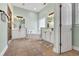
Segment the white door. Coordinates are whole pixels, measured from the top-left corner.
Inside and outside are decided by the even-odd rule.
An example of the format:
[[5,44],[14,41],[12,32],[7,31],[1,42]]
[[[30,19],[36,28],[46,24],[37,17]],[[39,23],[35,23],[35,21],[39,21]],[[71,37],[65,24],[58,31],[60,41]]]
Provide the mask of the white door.
[[61,31],[61,44],[62,44],[61,48],[61,52],[65,52],[71,50],[72,50],[72,29],[71,31],[72,25],[72,4],[70,3],[64,3],[66,4],[62,4],[61,11],[61,24],[62,22]]

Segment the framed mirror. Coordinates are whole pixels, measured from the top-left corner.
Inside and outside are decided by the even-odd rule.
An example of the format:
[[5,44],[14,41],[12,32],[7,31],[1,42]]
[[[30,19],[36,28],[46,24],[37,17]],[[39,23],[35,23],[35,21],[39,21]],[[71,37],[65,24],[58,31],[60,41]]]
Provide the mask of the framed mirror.
[[25,28],[25,21],[24,17],[20,16],[16,16],[15,18],[14,16],[14,22],[13,26],[14,24],[14,29],[18,29]]
[[52,12],[48,15],[47,20],[47,28],[54,28],[54,12]]

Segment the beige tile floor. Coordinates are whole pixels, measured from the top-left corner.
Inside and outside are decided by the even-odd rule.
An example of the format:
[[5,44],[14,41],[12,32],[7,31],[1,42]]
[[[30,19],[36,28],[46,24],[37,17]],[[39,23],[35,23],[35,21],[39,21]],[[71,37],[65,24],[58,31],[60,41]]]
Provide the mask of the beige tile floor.
[[[58,54],[53,52],[53,44],[49,43],[49,42],[38,40],[28,39],[24,40],[26,39],[15,39],[17,40],[12,40],[9,45],[9,47],[4,55],[5,56],[58,56],[60,55]],[[60,56],[79,56],[79,52],[78,52],[74,50],[70,51],[69,51],[65,53],[62,53]]]

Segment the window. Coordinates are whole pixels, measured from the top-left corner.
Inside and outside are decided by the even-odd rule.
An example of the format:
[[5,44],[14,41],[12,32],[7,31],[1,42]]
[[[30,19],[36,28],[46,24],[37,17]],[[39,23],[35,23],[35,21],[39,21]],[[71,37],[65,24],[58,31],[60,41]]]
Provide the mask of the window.
[[39,32],[43,26],[44,28],[45,26],[45,18],[41,18],[39,21]]

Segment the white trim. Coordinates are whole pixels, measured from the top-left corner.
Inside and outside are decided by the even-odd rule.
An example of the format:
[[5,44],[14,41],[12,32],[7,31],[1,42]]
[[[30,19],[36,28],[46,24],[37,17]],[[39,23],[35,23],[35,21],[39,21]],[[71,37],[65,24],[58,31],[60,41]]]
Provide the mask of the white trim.
[[10,44],[12,40],[10,40],[9,39],[8,44]]
[[8,47],[9,46],[5,46],[5,47],[1,53],[0,56],[3,56],[5,53]]
[[54,47],[53,51],[58,54],[61,53],[55,48]]
[[79,51],[79,47],[75,46],[73,46],[73,49]]

